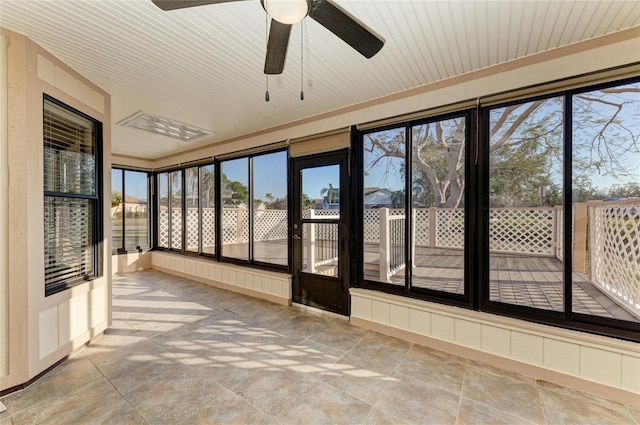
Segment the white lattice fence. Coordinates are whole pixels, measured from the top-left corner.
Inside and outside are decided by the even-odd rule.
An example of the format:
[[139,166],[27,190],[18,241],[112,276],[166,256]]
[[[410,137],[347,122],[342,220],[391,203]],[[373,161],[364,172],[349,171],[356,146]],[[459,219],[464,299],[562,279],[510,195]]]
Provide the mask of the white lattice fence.
[[314,211],[314,217],[317,218],[329,218],[338,219],[340,214],[339,210],[335,209],[317,209],[312,211]]
[[414,242],[416,246],[429,246],[430,242],[430,214],[429,209],[413,209],[414,219]]
[[240,242],[240,243],[247,242],[249,239],[249,213],[248,209],[243,208],[238,210],[242,215],[242,225],[241,229],[242,238]]
[[364,209],[364,221],[363,226],[364,242],[377,242],[380,240],[379,217],[379,209]]
[[198,251],[198,208],[188,208],[187,213],[187,220],[186,224],[187,228],[187,250],[194,251]]
[[203,249],[206,247],[211,247],[215,246],[215,208],[202,208],[202,243]]
[[168,219],[168,208],[162,208],[159,210],[158,227],[158,245],[162,247],[168,247],[168,232],[169,228]]
[[630,204],[616,205],[606,204],[589,207],[589,221],[591,245],[590,265],[592,281],[614,296],[628,306],[637,314],[640,314],[640,202]]
[[238,241],[238,215],[237,213],[238,209],[234,208],[223,208],[222,231],[222,244],[234,244],[242,241]]
[[181,250],[182,248],[182,209],[172,209],[171,218],[171,248]]
[[287,239],[288,233],[287,210],[256,210],[254,214],[254,237],[256,241],[276,240]]
[[530,208],[507,208],[490,210],[490,250],[494,252],[517,253],[524,253],[555,256],[554,237],[554,208],[532,207]]
[[436,209],[436,247],[443,248],[464,248],[464,209],[460,208],[456,209],[450,208]]

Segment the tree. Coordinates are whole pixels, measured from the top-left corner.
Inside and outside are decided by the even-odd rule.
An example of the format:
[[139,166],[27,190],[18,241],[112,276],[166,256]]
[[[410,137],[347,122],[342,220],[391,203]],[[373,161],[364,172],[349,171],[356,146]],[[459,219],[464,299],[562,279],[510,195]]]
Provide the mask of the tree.
[[187,196],[186,202],[187,208],[193,207],[197,207],[199,202],[198,197],[198,168],[190,168],[185,171]]
[[327,202],[331,205],[335,203],[336,201],[335,191],[334,188],[331,183],[329,183],[328,188],[325,188],[321,189],[320,194],[322,196],[327,195]]
[[237,181],[230,181],[224,173],[222,176],[223,200],[224,205],[231,205],[236,206],[242,204],[248,204],[248,190],[247,186]]
[[315,203],[307,194],[303,194],[302,197],[303,210],[304,209],[314,209],[315,207]]
[[[563,150],[564,112],[564,97],[555,97],[495,108],[490,111],[489,121],[490,187],[492,204],[505,206],[536,205],[540,203],[540,188],[545,188],[542,204],[551,205],[561,201],[560,191],[565,154]],[[616,179],[637,177],[637,170],[629,166],[628,159],[640,157],[640,126],[637,118],[640,114],[640,82],[572,95],[572,144],[572,169],[574,186],[585,188],[584,181],[596,181],[606,177]],[[466,122],[462,117],[413,126],[411,130],[412,151],[409,159],[412,165],[412,195],[415,206],[459,207],[462,203],[465,186],[464,166]],[[398,159],[404,160],[406,155],[406,136],[403,126],[398,128],[365,135],[365,176],[383,163],[386,175],[404,175],[405,171],[402,165],[398,165]]]
[[203,204],[202,207],[205,208],[212,208],[215,203],[215,187],[214,183],[215,179],[212,166],[205,166],[201,168],[201,199]]

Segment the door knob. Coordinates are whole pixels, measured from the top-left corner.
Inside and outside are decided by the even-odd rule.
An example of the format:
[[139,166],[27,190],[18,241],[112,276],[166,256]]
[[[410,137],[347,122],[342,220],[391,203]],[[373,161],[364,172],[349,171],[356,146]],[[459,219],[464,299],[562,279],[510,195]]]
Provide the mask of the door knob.
[[294,240],[299,240],[300,238],[300,236],[298,234],[294,234],[293,237]]

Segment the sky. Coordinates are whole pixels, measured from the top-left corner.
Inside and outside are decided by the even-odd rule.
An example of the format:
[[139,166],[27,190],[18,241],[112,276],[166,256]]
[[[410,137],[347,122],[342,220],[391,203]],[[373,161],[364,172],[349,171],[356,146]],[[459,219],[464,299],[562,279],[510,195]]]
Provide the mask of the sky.
[[328,190],[330,183],[334,189],[339,189],[340,185],[340,170],[339,165],[332,165],[330,166],[302,169],[302,192],[307,195],[312,199],[322,199],[321,190],[327,188]]

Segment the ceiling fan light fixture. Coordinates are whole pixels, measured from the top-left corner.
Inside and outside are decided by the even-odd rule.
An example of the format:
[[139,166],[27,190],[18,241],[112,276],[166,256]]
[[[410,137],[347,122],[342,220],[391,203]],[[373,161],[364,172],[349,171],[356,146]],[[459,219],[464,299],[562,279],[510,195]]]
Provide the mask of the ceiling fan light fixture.
[[306,17],[309,12],[309,0],[263,0],[264,8],[268,15],[273,19],[283,24],[288,24],[290,25],[299,22]]

